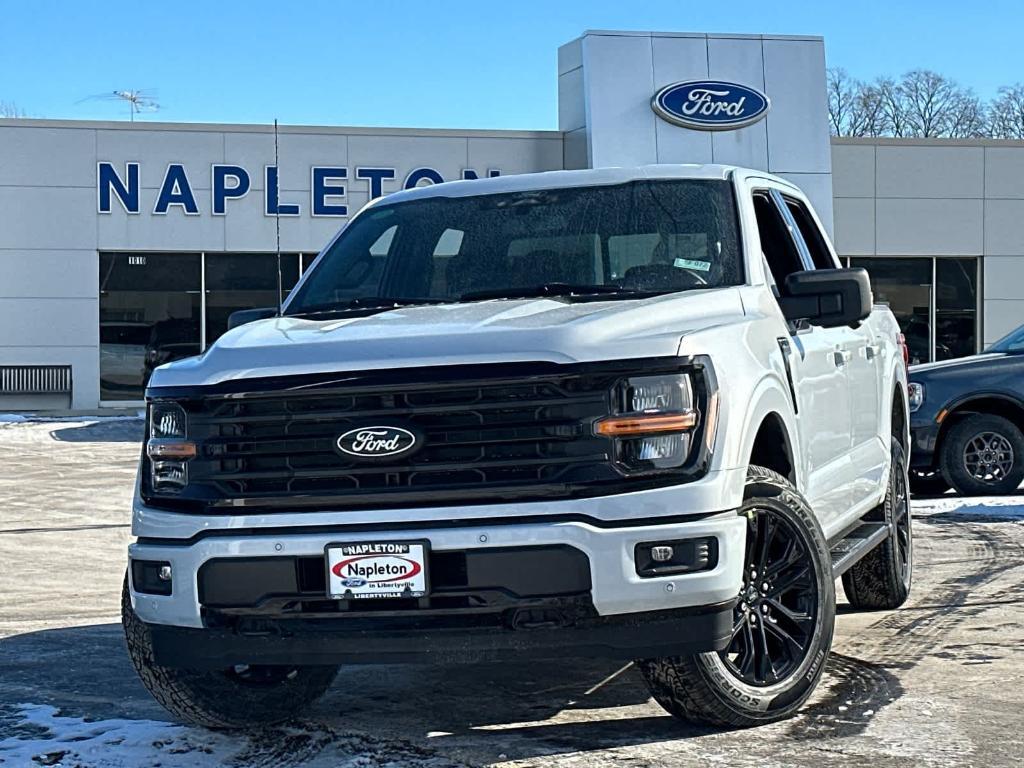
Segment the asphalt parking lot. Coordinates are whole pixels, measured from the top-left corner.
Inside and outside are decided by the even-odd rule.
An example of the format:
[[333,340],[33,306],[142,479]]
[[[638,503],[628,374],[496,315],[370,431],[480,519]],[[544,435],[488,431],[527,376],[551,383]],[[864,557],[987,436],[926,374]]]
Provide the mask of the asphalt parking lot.
[[138,683],[125,655],[118,620],[118,601],[129,536],[129,505],[142,422],[108,419],[96,421],[0,422],[0,729],[0,766],[145,766],[447,766],[454,765],[615,766],[937,765],[1020,766],[1024,753],[1024,498],[918,499],[913,506],[917,557],[912,601],[898,612],[857,614],[841,608],[834,651],[822,685],[805,710],[792,721],[745,731],[700,731],[676,723],[652,702],[633,667],[591,662],[465,667],[377,667],[344,669],[331,691],[303,721],[249,734],[217,734],[173,724]]

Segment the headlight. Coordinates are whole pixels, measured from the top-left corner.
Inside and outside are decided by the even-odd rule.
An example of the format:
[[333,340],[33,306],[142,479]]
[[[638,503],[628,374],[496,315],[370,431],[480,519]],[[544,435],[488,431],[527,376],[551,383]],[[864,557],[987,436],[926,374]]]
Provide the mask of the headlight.
[[923,385],[915,382],[908,383],[908,406],[911,413],[915,412],[920,409],[924,401],[925,394]]
[[188,482],[187,462],[196,456],[196,445],[188,440],[187,416],[183,408],[178,404],[169,402],[155,402],[149,406],[148,431],[146,453],[149,460],[150,484],[153,491],[180,491]]
[[695,401],[693,379],[686,373],[664,375],[632,377],[621,382],[614,394],[614,414],[595,423],[595,433],[614,438],[616,464],[625,471],[631,473],[681,468],[690,456],[694,433],[701,419]]

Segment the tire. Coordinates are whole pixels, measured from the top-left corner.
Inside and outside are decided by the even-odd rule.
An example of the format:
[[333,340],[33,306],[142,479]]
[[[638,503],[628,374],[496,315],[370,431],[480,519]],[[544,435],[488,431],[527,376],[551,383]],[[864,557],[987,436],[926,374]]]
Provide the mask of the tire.
[[890,536],[850,568],[842,577],[845,594],[852,607],[862,610],[874,610],[895,609],[905,602],[911,589],[913,566],[913,541],[905,453],[897,438],[892,438],[892,457],[886,497],[879,510],[882,519],[889,526]]
[[122,622],[129,656],[142,683],[156,700],[174,717],[186,723],[213,729],[239,729],[281,722],[293,717],[324,694],[337,674],[337,666],[310,666],[290,668],[262,667],[226,670],[187,670],[158,666],[153,661],[151,633],[148,626],[137,617],[132,608],[126,578],[122,594]]
[[1014,423],[1000,416],[988,414],[977,414],[968,417],[953,426],[946,438],[941,449],[941,465],[944,477],[962,495],[1000,495],[1014,493],[1024,480],[1024,435]]
[[909,476],[909,487],[912,494],[916,496],[936,496],[944,494],[952,487],[939,470],[929,471],[911,470]]
[[[748,727],[784,719],[795,713],[815,688],[824,669],[834,634],[835,596],[829,549],[818,523],[805,500],[785,478],[769,469],[753,466],[748,469],[743,506],[738,511],[749,519],[744,568],[744,584],[735,608],[733,637],[725,651],[637,661],[655,700],[671,714],[680,719],[701,725]],[[756,655],[745,650],[762,641],[776,652],[788,650],[788,658],[766,672]],[[783,642],[780,629],[795,641],[791,646]],[[754,573],[764,559],[763,574]],[[768,583],[767,597],[759,584]],[[761,621],[767,608],[768,623]]]

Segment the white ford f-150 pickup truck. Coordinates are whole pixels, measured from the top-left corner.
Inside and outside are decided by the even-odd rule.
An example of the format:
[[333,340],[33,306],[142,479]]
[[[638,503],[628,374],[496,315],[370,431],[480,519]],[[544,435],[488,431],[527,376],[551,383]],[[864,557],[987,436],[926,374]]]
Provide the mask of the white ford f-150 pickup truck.
[[733,727],[769,722],[795,713],[820,680],[833,638],[837,577],[855,608],[896,608],[906,599],[911,582],[912,542],[907,490],[907,379],[900,331],[889,309],[873,306],[866,272],[842,268],[808,200],[794,185],[765,173],[733,167],[668,165],[544,173],[448,183],[400,192],[369,203],[325,248],[279,310],[248,310],[202,355],[157,368],[147,390],[147,430],[134,507],[122,617],[131,658],[148,690],[176,717],[211,727],[239,727],[285,719],[327,691],[341,664],[517,660],[539,657],[635,659],[657,701],[678,718]]

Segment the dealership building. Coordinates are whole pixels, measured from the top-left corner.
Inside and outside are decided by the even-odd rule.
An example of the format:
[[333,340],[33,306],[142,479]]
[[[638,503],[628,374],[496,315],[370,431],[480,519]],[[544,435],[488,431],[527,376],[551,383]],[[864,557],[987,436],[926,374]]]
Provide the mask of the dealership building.
[[[551,170],[658,163],[725,163],[761,168],[793,181],[807,193],[833,237],[841,259],[870,272],[877,301],[887,302],[898,317],[917,362],[973,354],[1024,322],[1024,141],[829,138],[827,118],[824,41],[817,37],[593,31],[558,49],[558,131],[493,131],[281,126],[276,143],[273,126],[36,120],[0,120],[0,410],[87,409],[138,404],[151,368],[167,360],[199,353],[225,330],[231,311],[276,304],[278,226],[284,291],[293,286],[328,241],[368,200],[400,189],[446,181]],[[712,106],[688,120],[687,98],[694,110],[706,100],[719,99],[724,122],[715,124]],[[765,103],[755,116],[740,114],[761,96]],[[685,100],[663,108],[676,92]]]

